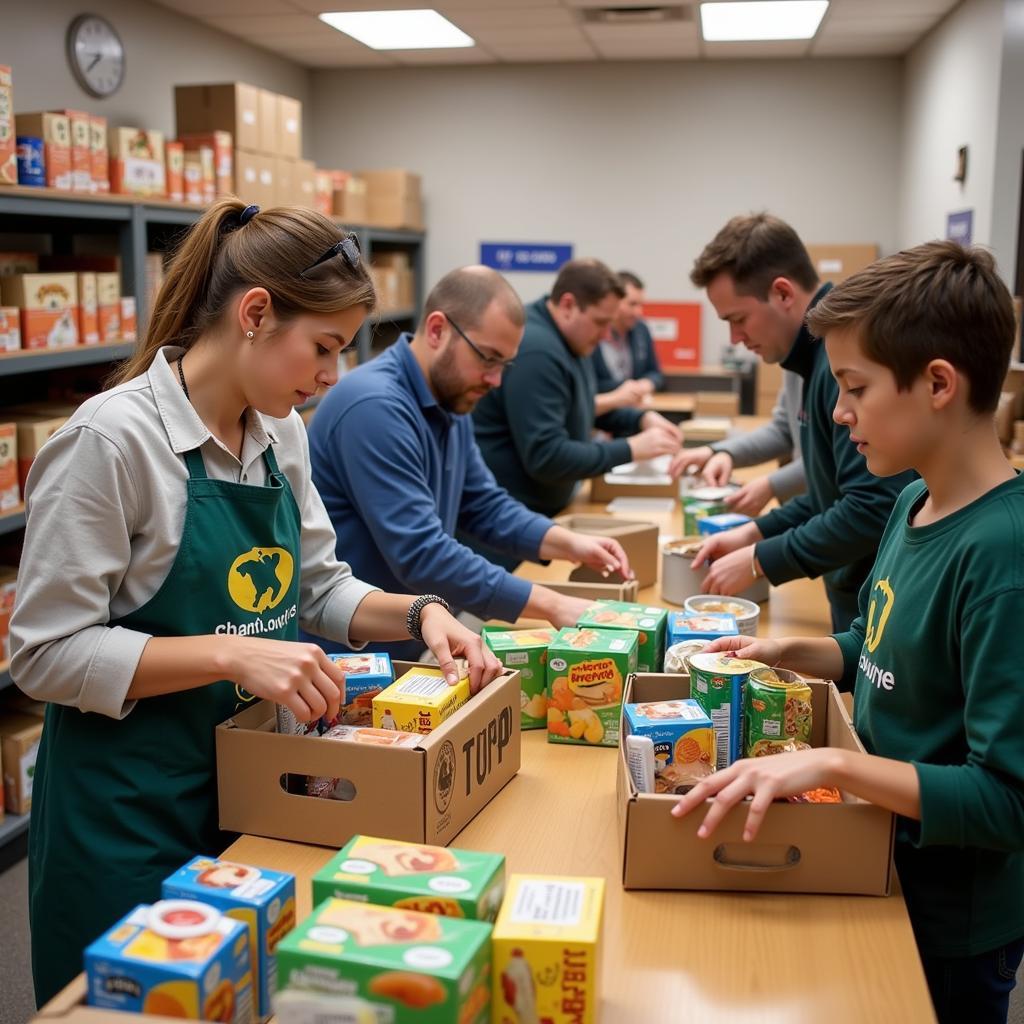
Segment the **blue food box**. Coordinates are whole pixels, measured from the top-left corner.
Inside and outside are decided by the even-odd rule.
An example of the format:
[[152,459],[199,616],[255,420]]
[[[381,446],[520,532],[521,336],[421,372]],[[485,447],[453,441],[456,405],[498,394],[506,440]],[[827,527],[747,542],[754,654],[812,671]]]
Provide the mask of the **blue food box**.
[[22,185],[41,187],[46,185],[43,139],[37,137],[25,136],[16,136],[16,144],[18,183]]
[[216,907],[189,900],[173,900],[138,906],[85,950],[88,1005],[112,1010],[242,1024],[251,1024],[253,1017],[253,989],[247,928],[243,923],[223,915]]
[[277,987],[275,952],[278,942],[296,925],[295,877],[291,874],[204,857],[196,857],[163,882],[162,895],[164,899],[195,900],[215,907],[227,917],[242,922],[248,929],[251,962],[256,981],[256,1005],[258,1017],[262,1019],[272,1014],[271,1001]]
[[666,649],[678,643],[689,640],[700,639],[714,640],[724,636],[733,636],[739,634],[736,618],[730,614],[694,613],[683,611],[669,613],[666,636]]
[[698,532],[702,535],[708,535],[733,529],[751,522],[751,517],[737,513],[725,513],[716,515],[704,516],[697,521]]
[[339,724],[372,727],[372,699],[395,681],[390,656],[386,653],[346,653],[328,655],[345,673],[346,703],[342,706],[337,717],[324,725],[329,728]]
[[693,785],[713,771],[716,758],[716,739],[712,720],[695,699],[679,699],[673,700],[626,704],[623,709],[625,733],[649,738],[653,745],[656,792],[678,792]]

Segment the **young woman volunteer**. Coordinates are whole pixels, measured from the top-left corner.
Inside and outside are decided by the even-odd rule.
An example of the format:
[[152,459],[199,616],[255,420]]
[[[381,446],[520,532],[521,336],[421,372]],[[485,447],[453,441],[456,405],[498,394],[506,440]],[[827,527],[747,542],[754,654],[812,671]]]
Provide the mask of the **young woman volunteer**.
[[28,522],[11,633],[13,678],[23,691],[49,704],[35,778],[30,839],[30,904],[36,997],[44,1002],[81,970],[83,948],[136,903],[158,899],[162,879],[195,853],[217,854],[230,839],[217,830],[214,727],[256,697],[277,701],[303,721],[337,713],[344,676],[317,647],[295,642],[298,627],[349,645],[419,636],[449,670],[453,655],[468,657],[475,687],[491,680],[500,667],[476,636],[455,621],[439,598],[385,594],[361,582],[335,556],[335,534],[311,480],[304,425],[292,408],[336,381],[338,358],[374,305],[375,293],[354,241],[324,216],[294,207],[266,211],[227,198],[215,204],[191,230],[169,268],[144,342],[120,372],[118,386],[84,403],[35,459],[27,487]]

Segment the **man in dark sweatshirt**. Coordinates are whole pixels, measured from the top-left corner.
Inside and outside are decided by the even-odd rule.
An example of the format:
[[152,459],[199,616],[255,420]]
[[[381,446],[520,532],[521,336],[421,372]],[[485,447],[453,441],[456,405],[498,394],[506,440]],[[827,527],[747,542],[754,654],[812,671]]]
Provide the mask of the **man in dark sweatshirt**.
[[846,631],[858,613],[858,591],[871,569],[881,537],[898,494],[915,476],[910,471],[885,478],[874,477],[849,437],[849,430],[832,420],[839,388],[831,373],[823,344],[809,333],[803,319],[832,286],[821,285],[802,240],[788,224],[766,213],[731,219],[697,258],[690,277],[694,284],[707,290],[708,298],[730,330],[730,344],[742,344],[769,363],[778,363],[804,378],[800,419],[800,440],[807,480],[807,493],[745,525],[707,539],[694,561],[694,567],[713,562],[703,588],[708,593],[738,594],[763,574],[775,586],[797,578],[823,576],[835,631]]
[[[482,397],[473,414],[476,438],[484,459],[500,484],[529,509],[551,516],[568,506],[580,481],[603,473],[620,464],[677,452],[681,444],[680,430],[656,412],[620,408],[595,419],[596,378],[590,356],[606,333],[624,292],[616,275],[598,260],[574,260],[562,266],[550,294],[528,306],[524,338],[514,364],[505,370],[501,387]],[[612,440],[596,440],[591,437],[595,426],[613,435]]]

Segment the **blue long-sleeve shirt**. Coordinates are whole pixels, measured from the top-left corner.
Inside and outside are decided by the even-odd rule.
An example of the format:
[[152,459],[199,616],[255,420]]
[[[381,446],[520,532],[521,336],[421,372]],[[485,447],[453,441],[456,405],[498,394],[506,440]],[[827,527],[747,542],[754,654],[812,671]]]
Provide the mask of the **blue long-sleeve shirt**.
[[[404,335],[378,358],[344,376],[319,405],[309,429],[312,474],[337,533],[337,548],[357,577],[391,592],[440,594],[454,607],[480,616],[514,621],[524,608],[532,585],[488,561],[454,539],[455,529],[523,559],[537,559],[542,539],[552,521],[528,510],[499,487],[480,455],[469,416],[449,414],[438,405]],[[403,658],[414,656],[423,645],[408,641],[373,647]],[[345,649],[317,639],[326,650]]]

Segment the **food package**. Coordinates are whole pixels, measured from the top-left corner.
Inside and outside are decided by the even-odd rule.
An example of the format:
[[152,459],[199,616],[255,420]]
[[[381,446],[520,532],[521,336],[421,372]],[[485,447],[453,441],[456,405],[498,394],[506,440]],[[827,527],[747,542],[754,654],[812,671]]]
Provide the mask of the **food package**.
[[646,737],[652,741],[655,763],[655,792],[664,793],[683,792],[713,771],[716,754],[716,741],[711,719],[694,699],[675,700],[626,704],[624,708],[624,725],[628,734]]
[[521,729],[542,729],[547,727],[546,669],[549,645],[557,633],[556,629],[548,627],[532,629],[503,630],[484,627],[483,638],[490,649],[505,667],[519,671],[521,683]]
[[451,686],[440,669],[423,665],[412,669],[372,699],[373,722],[374,728],[393,729],[406,732],[430,733],[470,700],[468,667],[464,668],[457,685]]
[[643,672],[660,672],[663,664],[667,616],[667,611],[661,608],[608,600],[600,600],[582,615],[576,625],[580,627],[592,627],[600,629],[619,629],[634,630],[638,632],[637,670]]

